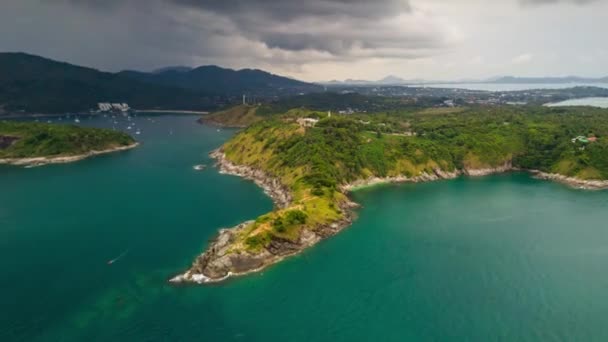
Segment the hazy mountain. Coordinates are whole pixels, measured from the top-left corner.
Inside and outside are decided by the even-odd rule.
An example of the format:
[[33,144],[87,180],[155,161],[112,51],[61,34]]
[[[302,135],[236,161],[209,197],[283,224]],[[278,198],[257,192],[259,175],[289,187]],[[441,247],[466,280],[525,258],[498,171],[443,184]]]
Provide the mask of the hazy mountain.
[[319,86],[272,74],[261,70],[253,69],[234,70],[213,66],[203,66],[189,70],[179,69],[180,70],[171,69],[159,72],[150,73],[131,71],[124,71],[120,73],[121,76],[148,83],[175,87],[212,94],[231,95],[238,95],[244,93],[252,95],[277,94],[277,95],[296,94],[302,92],[321,91]]
[[168,72],[174,72],[178,73],[187,72],[191,71],[193,69],[192,67],[182,66],[171,66],[169,67],[165,67],[152,71],[152,73],[157,74]]
[[380,84],[389,84],[394,85],[403,84],[407,82],[407,81],[401,78],[391,75],[389,75],[375,82],[375,83]]
[[149,73],[130,71],[111,73],[61,62],[23,53],[0,53],[0,113],[11,112],[57,113],[83,111],[96,107],[97,102],[126,102],[135,108],[194,109],[214,109],[241,94],[264,96],[272,96],[321,90],[321,87],[257,70],[242,70],[238,71],[212,66],[207,66],[194,69],[183,67],[173,67],[165,68]]
[[60,113],[74,111],[84,111],[96,107],[97,102],[126,102],[137,108],[158,108],[195,109],[204,109],[214,107],[210,97],[206,97],[196,93],[178,88],[150,84],[126,78],[117,74],[99,71],[91,68],[82,67],[23,53],[0,53],[0,112]]
[[436,84],[446,84],[444,85],[463,83],[492,83],[515,84],[539,84],[572,83],[608,83],[608,77],[598,78],[588,78],[575,76],[559,77],[526,77],[504,76],[499,76],[486,79],[463,79],[447,81],[445,80],[405,79],[390,75],[376,81],[347,79],[343,81],[332,80],[332,81],[322,83],[328,85],[364,85],[368,86],[385,85],[413,85]]

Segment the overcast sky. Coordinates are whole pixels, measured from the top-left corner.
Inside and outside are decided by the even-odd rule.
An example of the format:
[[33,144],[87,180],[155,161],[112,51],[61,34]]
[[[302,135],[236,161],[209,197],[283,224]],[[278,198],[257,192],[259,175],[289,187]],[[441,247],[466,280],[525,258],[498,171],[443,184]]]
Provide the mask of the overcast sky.
[[171,65],[194,66],[212,64],[235,68],[257,68],[310,81],[338,79],[378,79],[390,74],[405,78],[445,79],[482,78],[503,75],[530,76],[560,76],[565,75],[608,76],[608,1],[602,0],[0,0],[0,51],[21,51],[109,71],[128,69],[148,70]]

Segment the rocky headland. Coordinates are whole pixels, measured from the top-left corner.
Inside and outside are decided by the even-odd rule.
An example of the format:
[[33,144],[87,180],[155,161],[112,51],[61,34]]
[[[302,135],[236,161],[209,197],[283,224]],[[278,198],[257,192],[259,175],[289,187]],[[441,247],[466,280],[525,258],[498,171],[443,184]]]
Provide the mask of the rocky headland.
[[55,156],[39,157],[17,158],[0,158],[0,164],[31,167],[36,166],[41,166],[51,164],[58,164],[69,163],[78,161],[95,156],[105,154],[133,149],[140,144],[136,142],[129,145],[115,147],[103,150],[94,150],[83,154],[68,156]]
[[[334,235],[351,224],[354,217],[352,209],[358,205],[349,201],[340,204],[340,208],[345,214],[342,220],[324,225],[305,228],[296,241],[284,239],[273,239],[267,247],[258,252],[240,251],[235,253],[232,247],[238,237],[253,221],[248,221],[231,228],[220,230],[216,238],[211,241],[209,246],[205,252],[196,258],[191,267],[185,272],[171,278],[170,283],[210,283],[222,281],[232,276],[242,275],[258,271],[287,257],[294,255],[326,238]],[[277,208],[286,208],[292,203],[292,196],[290,192],[279,180],[268,175],[261,170],[242,165],[237,165],[228,160],[222,150],[218,149],[209,155],[217,161],[216,165],[221,173],[239,176],[252,181],[262,188],[267,195],[271,197]]]

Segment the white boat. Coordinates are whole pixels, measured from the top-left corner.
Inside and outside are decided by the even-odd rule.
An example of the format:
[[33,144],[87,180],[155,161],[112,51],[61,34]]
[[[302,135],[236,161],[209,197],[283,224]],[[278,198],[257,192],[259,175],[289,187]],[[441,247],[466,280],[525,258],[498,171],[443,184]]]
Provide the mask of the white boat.
[[80,121],[77,117],[74,121],[76,123],[80,123]]
[[201,171],[205,169],[206,167],[206,165],[202,164],[197,165],[193,166],[193,169],[199,171]]
[[137,135],[140,135],[141,133],[142,132],[138,130],[134,133]]

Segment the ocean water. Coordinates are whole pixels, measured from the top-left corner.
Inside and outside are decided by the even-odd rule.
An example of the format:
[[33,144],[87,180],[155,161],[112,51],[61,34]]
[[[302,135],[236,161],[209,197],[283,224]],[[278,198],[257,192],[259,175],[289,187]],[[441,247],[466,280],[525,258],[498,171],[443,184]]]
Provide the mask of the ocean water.
[[[0,169],[0,341],[472,341],[605,341],[608,337],[607,318],[608,263],[608,193],[580,191],[516,174],[418,184],[379,186],[354,192],[353,199],[362,204],[357,222],[337,236],[260,273],[211,286],[169,286],[166,279],[187,267],[220,227],[228,227],[272,209],[272,202],[252,183],[230,176],[219,175],[213,167],[197,173],[191,166],[211,162],[206,155],[235,132],[198,125],[187,115],[134,119],[141,132],[139,149],[71,164],[27,169],[8,166]],[[85,125],[125,127],[126,123],[113,124],[98,118],[83,121]],[[106,262],[121,257],[110,266]]]
[[569,100],[553,103],[547,104],[546,106],[552,107],[575,106],[589,106],[603,108],[608,108],[608,97],[592,97],[586,98]]

